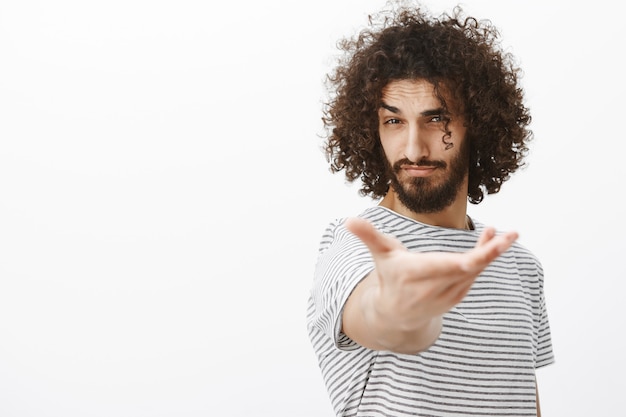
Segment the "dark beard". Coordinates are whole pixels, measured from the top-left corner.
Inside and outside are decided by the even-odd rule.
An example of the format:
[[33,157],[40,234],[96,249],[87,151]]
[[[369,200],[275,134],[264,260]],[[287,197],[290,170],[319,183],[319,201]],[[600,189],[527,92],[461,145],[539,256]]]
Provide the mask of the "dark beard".
[[[406,159],[398,161],[392,167],[388,165],[389,175],[391,179],[391,185],[401,203],[411,211],[417,213],[435,213],[443,210],[454,202],[468,172],[469,163],[465,141],[458,154],[450,163],[449,177],[443,183],[435,184],[433,179],[429,177],[410,178],[402,185],[397,176],[401,169],[401,165],[409,165],[414,163]],[[445,170],[449,166],[443,161],[430,161],[422,159],[415,164],[422,166],[431,166]]]

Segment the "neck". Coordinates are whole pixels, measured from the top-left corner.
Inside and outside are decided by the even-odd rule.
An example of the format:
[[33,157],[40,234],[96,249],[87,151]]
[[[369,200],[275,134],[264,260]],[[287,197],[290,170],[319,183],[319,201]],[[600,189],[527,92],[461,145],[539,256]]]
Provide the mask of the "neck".
[[380,202],[379,205],[394,211],[406,217],[411,218],[421,223],[428,224],[433,226],[460,229],[471,229],[470,221],[467,215],[467,203],[466,190],[457,197],[453,203],[442,210],[438,212],[430,213],[420,213],[412,211],[402,204],[397,197],[397,196],[391,187],[389,191]]

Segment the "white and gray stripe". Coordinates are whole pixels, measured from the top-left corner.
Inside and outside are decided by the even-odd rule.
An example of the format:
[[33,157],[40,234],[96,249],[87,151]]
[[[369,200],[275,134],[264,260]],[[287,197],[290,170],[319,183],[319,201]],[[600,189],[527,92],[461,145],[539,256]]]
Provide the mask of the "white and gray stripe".
[[[434,345],[420,354],[408,355],[374,351],[361,347],[341,332],[341,311],[354,286],[373,269],[371,255],[361,241],[345,229],[341,220],[329,224],[321,239],[319,255],[307,311],[308,332],[333,406],[338,416],[427,416],[432,417],[455,416],[532,416],[536,415],[535,369],[554,362],[543,290],[543,271],[540,263],[532,253],[517,243],[495,261],[481,274],[464,300],[445,315],[442,333]],[[468,231],[435,227],[419,223],[381,207],[372,207],[362,214],[382,231],[395,236],[411,251],[465,252],[474,246],[484,226],[475,222],[476,231]]]

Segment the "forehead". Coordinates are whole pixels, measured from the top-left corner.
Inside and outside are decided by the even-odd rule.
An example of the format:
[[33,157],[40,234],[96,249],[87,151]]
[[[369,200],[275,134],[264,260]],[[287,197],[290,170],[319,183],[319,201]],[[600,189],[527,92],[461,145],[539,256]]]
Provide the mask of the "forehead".
[[[382,90],[382,101],[386,104],[407,104],[430,107],[441,107],[443,103],[437,95],[434,84],[424,79],[407,79],[405,80],[395,80],[388,83]],[[439,94],[441,95],[449,106],[449,100],[445,93],[445,89],[440,84],[439,89]]]
[[382,93],[383,98],[408,97],[435,97],[436,99],[434,85],[426,80],[420,79],[409,79],[407,80],[394,80],[390,82],[383,88]]

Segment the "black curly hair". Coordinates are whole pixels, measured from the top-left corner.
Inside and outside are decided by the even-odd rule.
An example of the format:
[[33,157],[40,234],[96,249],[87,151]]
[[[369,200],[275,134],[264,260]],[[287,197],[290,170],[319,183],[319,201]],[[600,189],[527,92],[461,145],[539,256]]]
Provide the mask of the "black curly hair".
[[527,142],[532,139],[532,132],[528,127],[531,121],[529,111],[524,104],[524,93],[518,82],[521,72],[510,53],[504,52],[499,43],[499,31],[488,21],[466,16],[459,5],[451,13],[433,17],[420,6],[411,6],[404,2],[390,2],[391,7],[369,18],[369,25],[354,37],[342,39],[337,46],[344,53],[326,80],[330,98],[324,104],[322,120],[327,133],[324,149],[332,173],[344,170],[347,181],[363,180],[360,194],[377,198],[386,195],[390,183],[378,131],[378,110],[381,104],[383,88],[392,80],[425,79],[434,85],[436,93],[445,110],[444,90],[458,104],[466,123],[470,152],[468,201],[478,205],[486,194],[498,193],[503,182],[522,165],[528,151]]

